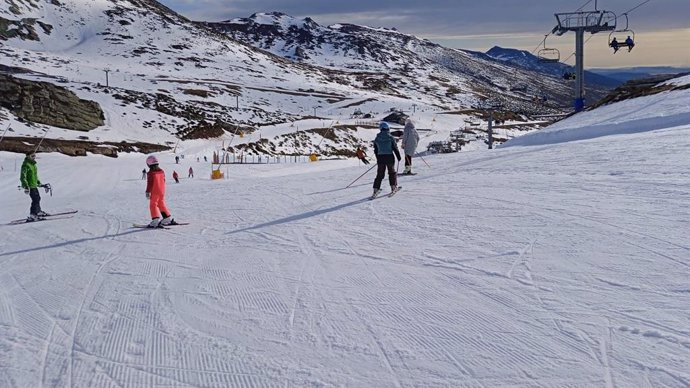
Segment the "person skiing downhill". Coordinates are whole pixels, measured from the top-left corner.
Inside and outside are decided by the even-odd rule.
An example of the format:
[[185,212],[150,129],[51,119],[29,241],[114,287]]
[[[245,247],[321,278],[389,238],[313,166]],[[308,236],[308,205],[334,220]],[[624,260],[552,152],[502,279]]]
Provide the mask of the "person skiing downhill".
[[20,180],[21,186],[26,194],[30,195],[31,201],[30,214],[26,221],[29,222],[36,221],[48,214],[41,210],[40,202],[41,200],[38,187],[46,187],[40,181],[38,177],[36,158],[36,154],[32,152],[27,154],[22,164],[20,171]]
[[413,121],[409,118],[407,118],[403,131],[402,144],[405,156],[405,167],[402,175],[412,175],[412,157],[414,156],[419,140],[419,136]]
[[379,126],[380,130],[374,141],[374,150],[377,161],[377,174],[374,181],[372,198],[375,198],[380,192],[381,184],[387,169],[389,178],[389,183],[391,187],[391,194],[397,190],[397,178],[394,166],[395,161],[394,154],[398,162],[402,159],[401,158],[396,141],[390,133],[390,128],[387,122],[381,122]]
[[358,146],[356,153],[357,158],[361,160],[363,163],[363,164],[367,165],[370,163],[366,157],[366,153],[362,148]]
[[177,172],[175,171],[174,171],[172,176],[176,183],[179,183],[179,176]]
[[149,207],[152,220],[148,226],[150,228],[156,228],[160,226],[171,225],[176,225],[177,223],[172,217],[170,212],[167,207],[165,201],[165,191],[166,187],[165,178],[165,172],[159,166],[158,160],[153,154],[146,158],[146,163],[149,168],[147,175],[147,179],[146,196],[149,200]]

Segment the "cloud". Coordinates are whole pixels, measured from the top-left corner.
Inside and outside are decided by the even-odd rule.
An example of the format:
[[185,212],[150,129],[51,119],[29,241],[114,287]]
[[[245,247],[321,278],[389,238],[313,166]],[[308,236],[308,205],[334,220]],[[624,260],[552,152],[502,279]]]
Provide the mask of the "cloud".
[[[514,26],[524,27],[529,26],[534,29],[547,30],[555,23],[554,12],[574,12],[581,2],[574,3],[566,0],[550,0],[546,6],[541,0],[506,1],[502,0],[484,0],[480,2],[467,0],[352,0],[348,1],[296,0],[163,0],[162,2],[173,9],[184,9],[188,17],[205,15],[214,21],[247,16],[255,12],[267,12],[278,11],[299,17],[309,16],[324,24],[350,22],[349,18],[360,19],[368,19],[372,17],[403,15],[418,28],[425,27],[427,30],[453,28],[461,30],[481,28],[489,22],[492,26],[488,28],[501,27],[506,31],[515,31]],[[690,12],[690,3],[686,0],[664,0],[663,5],[649,3],[633,9],[639,2],[632,3],[628,0],[607,0],[598,4],[600,9],[604,9],[620,14],[629,10],[631,21],[642,28],[658,27],[673,28],[687,26],[687,16]],[[590,0],[584,10],[592,10],[594,5]]]

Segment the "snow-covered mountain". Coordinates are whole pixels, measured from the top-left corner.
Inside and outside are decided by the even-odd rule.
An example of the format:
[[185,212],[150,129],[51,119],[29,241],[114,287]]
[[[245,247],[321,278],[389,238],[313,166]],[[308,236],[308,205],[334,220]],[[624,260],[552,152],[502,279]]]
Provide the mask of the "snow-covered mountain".
[[[329,26],[321,26],[309,18],[298,19],[279,12],[269,13],[256,13],[247,18],[239,18],[207,25],[236,39],[296,62],[313,64],[335,70],[355,73],[386,74],[382,87],[403,91],[411,89],[417,90],[442,101],[457,100],[460,96],[472,94],[501,100],[510,110],[519,111],[544,108],[534,106],[531,99],[535,96],[545,96],[559,106],[570,106],[571,86],[561,80],[561,74],[552,73],[547,77],[528,68],[524,69],[505,65],[500,61],[468,51],[447,48],[423,39],[391,29],[369,27],[343,23]],[[604,88],[596,87],[591,90],[594,100],[606,94]],[[515,84],[530,85],[527,89],[516,92]]]
[[[509,137],[542,124],[529,119],[531,114],[556,113],[570,104],[571,88],[560,79],[516,68],[484,55],[447,48],[392,30],[351,25],[319,26],[310,19],[298,20],[282,14],[255,14],[251,18],[216,24],[192,22],[152,0],[63,0],[59,1],[1,0],[0,5],[0,68],[13,86],[0,95],[0,119],[9,131],[3,147],[20,153],[33,146],[24,143],[25,136],[43,137],[42,150],[81,154],[97,152],[113,155],[122,150],[154,151],[163,147],[175,147],[179,143],[206,146],[199,139],[216,139],[219,144],[233,143],[233,151],[240,149],[252,153],[346,155],[353,152],[355,145],[370,140],[377,121],[386,118],[391,111],[401,111],[407,116],[423,111],[435,111],[438,115],[418,126],[434,131],[441,140],[470,122],[476,124],[487,117],[480,108],[488,101],[501,106],[503,121],[508,120],[505,136]],[[96,104],[92,117],[83,117],[88,124],[73,125],[66,120],[50,121],[54,111],[61,116],[72,116],[70,100],[86,107]],[[318,141],[303,141],[301,131]],[[49,90],[40,82],[52,84],[58,90]],[[128,129],[122,138],[119,128]]]
[[[68,0],[56,2],[5,0],[0,5],[0,20],[6,28],[0,31],[3,70],[17,77],[55,83],[76,93],[80,98],[97,102],[105,111],[105,124],[81,136],[100,141],[131,140],[173,144],[183,138],[194,138],[194,131],[202,131],[215,124],[221,129],[218,135],[240,128],[251,131],[262,125],[281,122],[289,123],[313,114],[313,107],[334,109],[359,101],[385,101],[385,107],[407,99],[380,93],[360,92],[363,84],[353,76],[336,74],[314,67],[296,64],[231,39],[189,21],[154,1],[143,0],[89,1]],[[37,134],[36,125],[15,120],[15,107],[3,104],[0,116],[9,121],[15,135]],[[50,127],[50,137],[77,138],[73,130]],[[130,129],[126,139],[113,139],[111,129],[124,126]]]

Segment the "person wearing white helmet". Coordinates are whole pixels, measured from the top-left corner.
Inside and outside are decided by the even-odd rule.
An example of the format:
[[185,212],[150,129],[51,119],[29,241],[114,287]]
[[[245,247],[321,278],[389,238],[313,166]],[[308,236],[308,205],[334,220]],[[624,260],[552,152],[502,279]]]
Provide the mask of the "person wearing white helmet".
[[374,151],[377,161],[377,174],[373,186],[374,191],[371,198],[375,198],[381,191],[380,187],[387,170],[392,193],[397,190],[397,175],[394,166],[396,157],[399,163],[401,158],[396,141],[390,133],[390,128],[387,122],[381,122],[379,126],[380,130],[374,141]]
[[165,201],[165,191],[166,187],[164,171],[160,168],[158,160],[153,154],[146,158],[146,163],[149,168],[147,175],[147,179],[146,196],[149,200],[149,207],[152,220],[147,227],[156,228],[162,225],[176,225],[177,223],[172,217],[170,212],[167,207]]

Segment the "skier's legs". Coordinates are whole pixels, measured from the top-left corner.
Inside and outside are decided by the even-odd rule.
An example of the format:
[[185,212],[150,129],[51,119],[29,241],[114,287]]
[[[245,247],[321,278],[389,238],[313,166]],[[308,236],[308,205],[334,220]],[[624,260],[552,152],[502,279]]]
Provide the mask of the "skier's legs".
[[406,153],[405,158],[405,164],[404,164],[407,169],[408,166],[411,170],[412,159],[412,155],[407,155]]
[[373,188],[376,189],[380,189],[383,178],[384,178],[387,165],[381,162],[377,164],[377,174],[374,183]]
[[38,188],[31,188],[29,194],[32,201],[31,203],[30,212],[31,215],[37,215],[40,211],[41,213],[40,200],[40,196]]
[[390,163],[386,165],[386,167],[388,171],[389,179],[389,183],[391,187],[392,188],[393,188],[398,185],[397,184],[397,172],[396,174],[394,163]]
[[160,211],[166,218],[170,216],[171,214],[166,205],[164,197],[161,196],[158,202],[157,206]]
[[155,196],[151,195],[149,205],[151,217],[152,219],[161,217],[161,214],[159,208],[159,202],[162,198],[159,196]]

